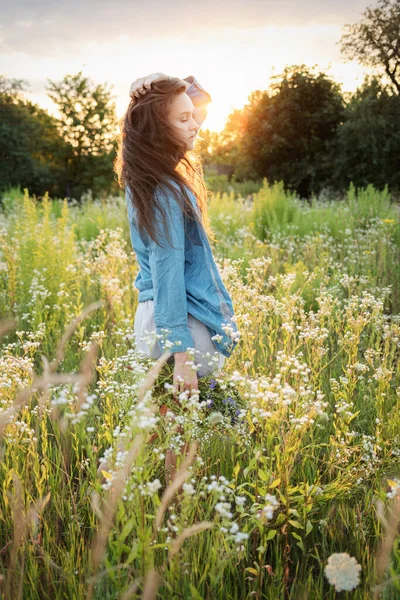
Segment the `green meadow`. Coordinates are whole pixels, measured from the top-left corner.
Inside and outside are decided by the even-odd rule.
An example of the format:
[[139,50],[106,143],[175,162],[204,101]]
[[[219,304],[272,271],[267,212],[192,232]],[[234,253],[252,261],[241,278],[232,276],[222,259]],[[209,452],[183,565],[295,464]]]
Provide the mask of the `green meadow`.
[[[222,278],[232,298],[241,339],[222,371],[199,380],[199,391],[179,395],[178,407],[173,400],[173,371],[163,355],[157,362],[135,352],[134,321],[138,294],[133,284],[138,267],[130,242],[125,200],[121,196],[99,201],[89,196],[80,204],[44,197],[38,200],[15,189],[3,195],[0,217],[0,598],[32,600],[78,599],[313,600],[341,598],[394,600],[400,597],[400,257],[399,207],[385,190],[349,188],[343,199],[314,198],[308,203],[264,179],[262,187],[250,195],[234,192],[212,193],[209,202],[210,221],[217,238],[212,247]],[[177,476],[167,488],[163,461],[169,447],[179,453]],[[189,443],[189,455],[179,454],[183,443]],[[161,416],[161,404],[171,409]]]

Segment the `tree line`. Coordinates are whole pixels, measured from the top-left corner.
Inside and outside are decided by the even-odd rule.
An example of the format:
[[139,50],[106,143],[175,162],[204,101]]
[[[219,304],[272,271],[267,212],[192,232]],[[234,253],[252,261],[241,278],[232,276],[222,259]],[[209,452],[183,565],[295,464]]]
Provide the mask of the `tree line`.
[[230,167],[232,177],[239,180],[266,178],[270,181],[283,180],[286,186],[304,198],[327,189],[331,193],[344,191],[352,181],[357,187],[364,187],[370,183],[380,189],[387,185],[397,196],[400,191],[400,0],[379,0],[376,6],[366,8],[359,22],[345,26],[340,42],[342,53],[346,59],[357,61],[372,72],[354,94],[343,94],[339,85],[326,74],[302,65],[287,67],[281,75],[275,77],[268,91],[252,93],[244,109],[232,111],[222,133],[205,132],[204,165],[213,163]]
[[224,130],[219,134],[206,132],[205,144],[207,148],[203,160],[205,165],[216,164],[230,166],[233,180],[260,179],[266,176],[269,181],[284,181],[286,187],[307,198],[313,193],[319,193],[325,190],[332,194],[342,193],[352,183],[361,188],[371,183],[381,190],[386,184],[393,193],[400,192],[400,97],[375,78],[365,81],[361,87],[345,101],[338,85],[324,73],[317,73],[304,66],[288,67],[267,93],[255,92],[244,109],[231,114]]
[[115,158],[117,125],[115,106],[110,90],[106,84],[95,85],[80,72],[74,75],[66,75],[61,82],[48,81],[47,93],[57,107],[60,117],[56,118],[25,98],[26,84],[23,80],[10,79],[0,76],[0,191],[15,186],[27,187],[32,194],[43,195],[47,190],[52,196],[78,198],[90,189],[96,195],[118,191],[118,186],[113,177],[113,162]]
[[[322,191],[341,192],[352,182],[359,188],[371,183],[379,189],[387,185],[392,192],[398,193],[400,189],[400,0],[379,0],[376,7],[366,9],[359,23],[346,26],[340,43],[344,55],[374,70],[354,94],[344,94],[338,84],[324,72],[302,65],[288,66],[282,74],[274,78],[268,90],[252,92],[244,108],[230,113],[223,132],[217,133],[202,129],[200,151],[206,171],[211,164],[226,165],[233,180],[282,180],[288,188],[305,197]],[[59,118],[52,116],[35,104],[25,99],[26,86],[23,81],[0,76],[0,193],[12,186],[22,186],[38,196],[47,191],[54,196],[79,199],[89,188],[96,197],[118,192],[118,185],[113,172],[118,128],[114,99],[107,84],[94,84],[80,72],[66,76],[59,82],[48,80],[47,93],[58,109]]]

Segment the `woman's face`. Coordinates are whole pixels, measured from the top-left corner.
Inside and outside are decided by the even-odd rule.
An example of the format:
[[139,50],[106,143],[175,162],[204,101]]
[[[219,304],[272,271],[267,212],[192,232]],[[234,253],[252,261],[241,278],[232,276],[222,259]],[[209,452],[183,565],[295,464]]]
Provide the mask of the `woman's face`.
[[176,134],[186,145],[187,150],[193,149],[195,141],[195,137],[199,129],[199,125],[195,120],[193,116],[195,108],[189,96],[185,93],[182,93],[174,98],[170,107],[169,118],[170,125],[174,128]]

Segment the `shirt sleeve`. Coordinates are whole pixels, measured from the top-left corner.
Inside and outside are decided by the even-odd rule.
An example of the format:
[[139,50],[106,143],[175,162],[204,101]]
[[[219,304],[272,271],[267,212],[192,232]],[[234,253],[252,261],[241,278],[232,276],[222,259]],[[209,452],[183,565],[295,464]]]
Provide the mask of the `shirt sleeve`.
[[189,76],[183,79],[186,81],[191,84],[190,85],[187,90],[186,93],[191,99],[195,106],[201,106],[208,103],[212,102],[211,96],[201,85],[194,76]]
[[194,342],[188,324],[187,300],[185,278],[185,223],[184,214],[178,202],[169,191],[164,192],[157,188],[155,193],[157,199],[165,210],[169,236],[172,246],[169,242],[163,225],[161,212],[156,208],[155,222],[158,233],[158,241],[162,247],[157,244],[150,238],[150,249],[149,260],[154,292],[154,317],[157,334],[161,335],[158,342],[163,352],[167,350],[173,353],[185,352],[189,348],[194,348]]

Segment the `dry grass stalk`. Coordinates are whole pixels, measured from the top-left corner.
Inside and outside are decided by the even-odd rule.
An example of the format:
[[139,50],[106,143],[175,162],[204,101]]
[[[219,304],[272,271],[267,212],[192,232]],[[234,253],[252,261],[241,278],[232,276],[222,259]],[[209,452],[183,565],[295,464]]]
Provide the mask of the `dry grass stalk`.
[[80,372],[81,378],[79,384],[79,388],[77,393],[78,399],[76,409],[79,412],[83,403],[86,401],[86,395],[87,387],[93,379],[94,375],[94,366],[97,355],[99,349],[99,345],[95,342],[92,342],[88,351],[81,364],[79,374]]
[[[49,364],[47,358],[42,355],[42,359],[44,366],[44,373],[42,377],[35,374],[31,385],[23,389],[19,392],[14,400],[13,406],[3,412],[0,418],[0,438],[4,433],[5,429],[17,412],[19,408],[27,404],[33,392],[44,390],[44,396],[40,401],[40,408],[42,409],[50,385],[69,383],[77,383],[82,394],[85,387],[89,384],[93,376],[92,364],[99,345],[93,342],[87,355],[82,362],[79,374],[59,374],[55,372],[63,357],[66,343],[85,316],[103,305],[102,301],[90,304],[79,316],[73,320],[64,333],[56,351],[56,358]],[[4,321],[0,323],[0,336],[14,327],[15,321]]]
[[100,506],[100,499],[99,494],[95,491],[93,490],[91,494],[90,499],[91,505],[93,510],[99,519],[100,520],[101,520],[105,517],[103,517],[103,513]]
[[[44,376],[34,375],[31,385],[21,390],[17,395],[11,407],[3,412],[0,418],[0,438],[4,433],[5,429],[17,412],[20,407],[26,406],[33,392],[44,391],[43,397],[39,400],[41,408],[52,384],[74,383],[78,384],[81,397],[78,396],[78,409],[83,400],[84,390],[93,378],[93,363],[98,350],[98,345],[94,342],[81,365],[79,374],[60,374],[54,372],[63,358],[65,345],[75,330],[77,326],[87,314],[103,305],[102,301],[90,305],[71,323],[64,334],[56,352],[56,358],[49,364],[47,358],[42,356],[44,367]],[[19,586],[17,591],[13,582],[18,555],[18,551],[26,539],[29,528],[31,522],[44,507],[50,499],[50,493],[43,499],[36,502],[25,515],[22,498],[22,485],[17,475],[13,473],[13,478],[15,490],[15,495],[10,495],[10,499],[13,509],[14,530],[7,578],[5,586],[5,598],[17,598],[22,596],[23,577],[19,574]],[[0,337],[16,326],[14,321],[3,321],[0,325]]]
[[160,372],[162,368],[167,361],[171,354],[168,350],[161,355],[161,356],[152,366],[148,372],[145,380],[138,389],[137,393],[139,401],[142,401],[146,393],[149,389],[153,387]]
[[[379,501],[378,508],[378,513],[381,513],[380,518],[384,525],[386,531],[378,549],[376,562],[377,570],[377,581],[381,582],[390,563],[390,557],[393,547],[393,545],[398,534],[398,529],[400,521],[400,497],[398,494],[390,511],[388,519],[383,516],[383,504]],[[376,600],[380,597],[383,587],[385,587],[386,583],[377,584],[374,588],[374,594],[373,599]]]
[[184,529],[180,535],[175,539],[169,550],[169,557],[170,559],[178,553],[184,541],[188,538],[202,531],[212,528],[215,525],[211,522],[205,521],[192,525],[191,527]]
[[[7,571],[7,576],[5,584],[4,598],[18,598],[22,597],[22,591],[23,577],[21,572],[15,574],[15,570],[18,557],[18,552],[26,540],[32,520],[44,509],[50,498],[50,492],[44,498],[40,499],[33,504],[27,512],[25,512],[23,498],[22,484],[17,474],[13,472],[12,476],[15,490],[14,494],[8,493],[12,509],[13,517],[13,534],[12,545],[10,553],[10,559]],[[16,594],[16,577],[18,577],[18,590]]]
[[0,338],[9,332],[17,326],[17,324],[15,320],[9,319],[11,320],[4,320],[0,322]]
[[[112,526],[118,503],[124,489],[134,461],[144,444],[145,440],[144,434],[139,434],[134,441],[132,446],[125,460],[123,468],[119,470],[113,482],[113,486],[108,499],[103,510],[99,528],[92,549],[92,574],[96,573],[100,564],[101,559],[105,550],[109,532]],[[165,352],[152,367],[138,391],[138,397],[139,401],[143,400],[146,393],[153,385],[160,371],[170,354],[171,353]],[[91,577],[88,584],[87,600],[92,598],[96,577]],[[149,406],[150,411],[154,413],[157,408],[153,405]],[[119,446],[121,450],[125,447],[122,441]],[[102,463],[100,470],[104,469],[106,465]],[[101,512],[99,507],[97,507],[99,512]]]
[[157,571],[153,569],[148,573],[146,577],[145,582],[143,593],[142,600],[155,600],[158,588],[160,584],[161,576]]
[[171,484],[166,488],[162,496],[160,505],[155,519],[152,539],[154,540],[157,535],[157,530],[161,524],[166,510],[175,493],[180,489],[188,474],[188,467],[192,464],[196,454],[198,444],[196,442],[192,442],[189,447],[189,451],[182,463],[179,470]]
[[[102,557],[105,550],[109,533],[112,526],[118,503],[123,491],[132,466],[133,462],[139,453],[144,443],[144,435],[140,434],[135,440],[125,461],[124,467],[118,472],[115,478],[107,500],[105,504],[101,521],[91,551],[91,568],[94,575],[97,571]],[[91,600],[94,589],[95,579],[93,576],[89,581],[87,596],[87,600]]]
[[[165,352],[152,366],[148,373],[147,373],[146,377],[138,389],[137,394],[139,402],[143,400],[146,393],[150,388],[152,388],[159,374],[167,360],[170,355],[170,352]],[[102,471],[108,471],[110,467],[110,463],[107,461],[100,463],[96,473],[100,476]],[[124,442],[120,441],[117,446],[117,451],[124,451]],[[157,409],[154,405],[150,405],[150,411],[154,413]]]
[[17,394],[12,407],[3,412],[0,418],[0,437],[2,436],[6,427],[12,418],[17,412],[19,408],[27,404],[33,392],[42,390],[46,390],[49,385],[69,383],[82,383],[82,376],[75,374],[57,374],[47,375],[46,378],[39,377],[34,379],[31,385]]
[[[66,344],[78,325],[87,314],[101,306],[103,302],[98,302],[91,305],[68,326],[58,346],[55,357],[51,363],[43,356],[44,373],[42,377],[34,376],[32,384],[18,393],[11,408],[3,413],[3,417],[0,421],[0,437],[19,408],[26,405],[33,392],[44,391],[44,402],[51,385],[67,383],[74,383],[79,386],[77,410],[84,401],[84,390],[93,378],[93,365],[99,346],[94,342],[82,363],[79,374],[60,374],[55,372],[63,358]],[[123,468],[118,472],[103,513],[95,499],[93,506],[100,519],[100,525],[92,549],[92,572],[96,573],[106,546],[109,532],[112,526],[115,513],[133,463],[144,443],[144,435],[138,435],[129,452]],[[23,512],[22,495],[22,487],[18,478],[14,477],[16,492],[14,503],[14,533],[10,564],[10,574],[14,571],[19,549],[26,537],[29,524],[36,514],[43,508],[50,498],[50,493],[32,508],[26,517]],[[187,477],[187,467],[192,463],[196,453],[197,444],[193,443],[172,484],[165,490],[155,524],[161,522],[168,504]],[[154,384],[160,372],[170,355],[168,350],[153,365],[144,381],[138,390],[138,398],[141,402],[148,391]],[[161,576],[153,569],[146,578],[143,598],[155,598]],[[182,533],[180,539],[180,546],[187,537],[205,528],[201,523]],[[2,322],[0,330],[0,336],[15,327],[15,322]],[[96,577],[92,577],[89,581],[87,597],[90,600],[93,594]],[[137,581],[126,592],[124,597],[129,598],[137,588]],[[11,585],[11,576],[6,581],[6,597],[10,597]],[[155,405],[149,407],[151,411],[156,412]]]
[[132,597],[136,592],[138,588],[139,582],[138,580],[135,580],[124,593],[121,597],[121,599],[119,600],[130,600]]
[[96,310],[104,305],[104,301],[98,301],[89,305],[84,309],[80,315],[76,316],[67,328],[64,333],[57,348],[55,357],[50,364],[49,368],[51,372],[55,372],[64,357],[65,347],[69,339],[73,334],[77,327],[87,315]]

